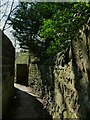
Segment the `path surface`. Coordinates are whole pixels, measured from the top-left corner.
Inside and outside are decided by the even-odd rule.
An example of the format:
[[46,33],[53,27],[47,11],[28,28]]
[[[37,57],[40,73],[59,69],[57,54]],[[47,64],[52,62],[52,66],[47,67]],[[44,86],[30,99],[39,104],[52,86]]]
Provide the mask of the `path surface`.
[[9,110],[8,109],[8,113],[5,119],[3,120],[32,120],[34,119],[32,118],[37,118],[33,120],[42,120],[41,119],[45,120],[49,119],[47,120],[51,120],[51,118],[49,114],[46,110],[46,109],[43,108],[42,100],[35,95],[31,93],[32,91],[33,90],[29,87],[27,87],[17,84],[15,84],[15,93],[14,97],[12,101],[12,104]]

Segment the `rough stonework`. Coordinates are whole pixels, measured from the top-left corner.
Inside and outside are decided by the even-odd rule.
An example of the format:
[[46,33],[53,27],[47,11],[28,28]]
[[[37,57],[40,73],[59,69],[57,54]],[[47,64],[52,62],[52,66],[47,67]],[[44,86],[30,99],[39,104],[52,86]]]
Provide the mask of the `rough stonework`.
[[51,115],[52,113],[53,118],[58,118],[62,120],[62,119],[67,118],[79,118],[81,119],[86,118],[89,116],[90,112],[90,28],[87,24],[86,26],[84,26],[83,30],[80,31],[80,35],[79,39],[77,39],[73,40],[71,45],[69,49],[64,53],[66,54],[60,53],[59,53],[54,57],[56,58],[45,60],[38,60],[31,57],[30,69],[29,72],[29,85],[34,88],[35,92],[39,94],[39,95],[43,97],[44,104],[48,109],[50,113]]
[[[89,78],[90,70],[90,58],[89,60],[90,52],[90,44],[87,43],[88,42],[90,41],[90,37],[88,33],[88,36],[87,37],[85,32],[84,34],[84,31],[80,31],[81,33],[80,38],[76,40],[73,40],[72,45],[69,51],[69,57],[64,58],[66,57],[64,55],[62,63],[64,64],[60,64],[61,60],[61,56],[58,54],[57,53],[57,58],[56,60],[54,72],[55,78],[55,100],[57,112],[56,109],[54,113],[54,118],[57,117],[59,117],[61,114],[61,118],[86,118],[87,115],[88,117],[88,112],[90,112],[90,90],[89,92],[90,88],[90,76]],[[89,47],[87,49],[87,45],[85,44],[88,44]],[[89,29],[87,32],[89,33],[90,32]],[[66,63],[66,62],[68,58],[68,63]]]

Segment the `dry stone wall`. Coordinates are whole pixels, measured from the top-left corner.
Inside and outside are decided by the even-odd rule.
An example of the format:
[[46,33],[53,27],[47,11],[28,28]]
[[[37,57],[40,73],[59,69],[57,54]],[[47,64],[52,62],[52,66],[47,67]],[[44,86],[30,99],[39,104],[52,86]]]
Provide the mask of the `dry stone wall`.
[[8,38],[7,36],[2,33],[2,65],[1,63],[2,69],[2,114],[5,115],[6,110],[8,106],[13,95],[14,85],[14,65],[15,55],[15,51],[13,46],[11,42]]
[[31,60],[30,66],[29,83],[34,89],[37,94],[43,97],[44,104],[48,109],[50,113],[51,115],[52,113],[53,118],[58,118],[61,120],[62,120],[65,118],[76,118],[81,119],[85,118],[87,120],[90,114],[90,28],[87,24],[80,32],[80,36],[79,39],[77,39],[73,40],[70,47],[65,53],[66,54],[60,53],[58,53],[52,60],[51,58],[47,60],[43,59],[44,60],[38,61],[33,59],[33,61]]
[[29,68],[29,84],[32,88],[33,87],[34,92],[36,93],[41,97],[42,97],[45,103],[44,103],[45,105],[49,103],[48,102],[51,98],[49,97],[53,95],[51,95],[53,92],[53,83],[52,85],[53,81],[53,77],[52,79],[53,75],[52,76],[53,69],[52,71],[53,61],[51,59],[46,61],[47,60],[43,60],[43,62],[33,58],[33,55],[31,58],[31,62]]
[[[90,35],[89,33],[87,37],[85,31],[86,28],[84,28],[84,30],[80,31],[80,38],[72,41],[72,45],[69,51],[68,57],[65,58],[65,55],[64,57],[57,54],[57,55],[54,72],[55,78],[55,95],[54,100],[55,98],[55,104],[56,104],[54,108],[54,118],[59,116],[62,118],[60,119],[67,118],[81,118],[79,119],[87,118],[90,113],[90,76],[89,78],[90,72],[90,61],[89,57],[90,49],[90,44],[89,44],[86,42],[90,41]],[[59,64],[61,61],[60,57],[63,57],[64,64]],[[66,63],[65,65],[66,58],[69,58],[67,65]],[[90,33],[90,29],[89,28],[87,32]],[[87,49],[87,44],[88,44],[88,48]]]

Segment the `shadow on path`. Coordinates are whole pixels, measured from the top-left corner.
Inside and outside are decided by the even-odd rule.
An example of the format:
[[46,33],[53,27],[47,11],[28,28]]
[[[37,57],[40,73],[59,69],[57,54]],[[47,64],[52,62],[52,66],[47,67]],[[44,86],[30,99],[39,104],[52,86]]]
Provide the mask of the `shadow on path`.
[[37,99],[37,98],[27,93],[16,88],[15,89],[15,93],[14,97],[12,101],[11,107],[8,109],[8,113],[7,114],[3,120],[35,120],[39,119],[40,120],[45,120],[49,119],[47,120],[52,120],[51,116],[49,114],[46,109],[43,108],[43,104],[38,100]]

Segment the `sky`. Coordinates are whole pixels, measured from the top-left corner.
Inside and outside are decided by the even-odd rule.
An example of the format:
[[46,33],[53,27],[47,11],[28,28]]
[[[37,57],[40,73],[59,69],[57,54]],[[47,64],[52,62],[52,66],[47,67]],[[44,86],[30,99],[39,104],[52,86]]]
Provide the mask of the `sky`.
[[[13,0],[1,0],[1,3],[0,3],[0,28],[2,30],[6,20],[9,13],[10,12],[11,5]],[[10,39],[14,47],[15,47],[15,39],[12,34],[11,31],[13,31],[13,30],[11,26],[10,28],[6,29],[4,32],[6,36]],[[14,5],[13,5],[13,9],[18,4],[19,0],[14,0]],[[19,48],[20,48],[18,42],[16,46],[16,51],[19,51]],[[4,3],[8,2],[8,6],[7,5],[3,5]],[[4,13],[7,15],[3,17]],[[6,28],[8,27],[6,26]],[[2,5],[3,5],[3,6]],[[7,9],[6,9],[7,8]]]
[[[0,28],[2,30],[5,23],[5,22],[9,13],[10,13],[11,4],[12,4],[13,0],[2,0],[0,1]],[[15,39],[12,33],[13,30],[12,27],[8,28],[8,29],[6,29],[4,32],[5,34],[10,40],[12,43],[14,47],[16,46],[16,51],[20,51],[20,46],[19,46],[19,42],[17,41],[15,42]],[[13,9],[15,6],[17,6],[20,1],[24,1],[27,2],[27,1],[30,1],[31,2],[31,1],[35,1],[35,0],[14,0],[14,5],[13,5]],[[5,17],[3,17],[4,13],[7,15]],[[8,7],[7,4],[4,3],[8,2]],[[4,6],[3,4],[5,4]],[[7,28],[7,25],[6,28]],[[17,43],[15,44],[15,43]],[[2,5],[3,5],[3,6]]]

